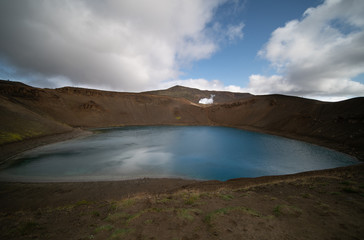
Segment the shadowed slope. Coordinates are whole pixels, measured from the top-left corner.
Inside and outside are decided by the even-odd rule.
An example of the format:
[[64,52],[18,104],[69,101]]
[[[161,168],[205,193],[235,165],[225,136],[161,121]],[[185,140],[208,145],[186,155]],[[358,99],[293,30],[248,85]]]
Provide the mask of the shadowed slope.
[[[133,125],[217,125],[235,127],[279,135],[314,143],[343,151],[364,159],[364,98],[357,98],[335,103],[330,103],[280,95],[254,96],[243,94],[244,98],[223,104],[202,105],[194,103],[181,97],[197,99],[210,96],[200,95],[213,93],[178,86],[164,91],[171,92],[176,92],[175,97],[145,93],[123,93],[68,87],[57,89],[44,89],[34,88],[20,83],[5,81],[0,81],[0,108],[2,113],[0,117],[1,129],[1,143],[7,143],[34,137],[69,131],[74,127],[94,128]],[[219,96],[234,96],[234,93],[214,92],[217,100]]]
[[363,153],[364,139],[364,98],[356,98],[345,101],[334,103],[323,102],[295,97],[291,97],[280,95],[269,95],[265,96],[257,96],[231,103],[211,106],[208,110],[209,119],[218,125],[231,126],[260,131],[307,141],[341,150],[364,159]]
[[[69,87],[57,89],[41,89],[28,86],[21,83],[2,81],[0,83],[0,108],[3,113],[0,118],[2,138],[1,143],[11,142],[27,138],[61,132],[69,131],[74,127],[106,127],[130,125],[202,125],[208,123],[204,109],[184,99],[177,99],[165,96],[158,96],[145,94],[131,93],[121,93]],[[25,137],[19,138],[8,137],[15,134],[20,135]],[[33,135],[29,132],[35,129]]]
[[[0,121],[0,145],[8,142],[12,142],[51,134],[72,131],[72,127],[66,125],[59,121],[53,119],[45,112],[40,109],[36,104],[39,100],[40,96],[45,93],[45,90],[38,89],[30,87],[21,83],[7,82],[2,81],[0,86],[0,110],[1,114]],[[27,104],[28,102],[33,104]]]

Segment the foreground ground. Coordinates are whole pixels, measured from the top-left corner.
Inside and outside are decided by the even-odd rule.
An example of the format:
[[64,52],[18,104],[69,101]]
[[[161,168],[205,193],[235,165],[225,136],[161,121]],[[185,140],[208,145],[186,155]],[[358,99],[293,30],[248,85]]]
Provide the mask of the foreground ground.
[[284,176],[232,180],[225,182],[211,181],[203,182],[174,179],[145,179],[115,182],[79,183],[0,183],[0,239],[210,239],[364,239],[364,164],[356,166]]

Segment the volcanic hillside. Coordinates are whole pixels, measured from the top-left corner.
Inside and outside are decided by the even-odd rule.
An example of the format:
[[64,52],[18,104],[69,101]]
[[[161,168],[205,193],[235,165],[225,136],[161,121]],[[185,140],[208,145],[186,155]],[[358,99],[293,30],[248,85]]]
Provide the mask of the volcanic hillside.
[[[139,93],[125,93],[68,87],[56,89],[44,89],[36,88],[17,82],[0,80],[0,147],[4,148],[13,142],[61,133],[71,132],[76,128],[92,128],[137,125],[205,125],[234,127],[273,134],[311,142],[343,151],[364,159],[364,98],[357,98],[335,103],[330,103],[280,95],[255,96],[244,93],[240,94],[227,92],[203,91],[177,86],[167,90]],[[215,103],[210,105],[201,105],[196,103],[201,97],[209,97],[211,93],[215,95]]]
[[143,93],[149,94],[167,96],[178,98],[184,98],[190,101],[195,103],[199,103],[199,100],[203,98],[210,98],[212,94],[213,96],[214,94],[214,103],[225,103],[230,102],[241,99],[242,99],[254,96],[248,93],[235,93],[223,91],[204,91],[197,89],[180,86],[175,86],[165,90],[161,90],[145,92]]

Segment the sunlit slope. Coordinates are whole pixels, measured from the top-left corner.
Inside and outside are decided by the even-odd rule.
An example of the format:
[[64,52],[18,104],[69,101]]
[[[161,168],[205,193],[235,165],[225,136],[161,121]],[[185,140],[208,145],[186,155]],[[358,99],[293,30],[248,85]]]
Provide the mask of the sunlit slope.
[[207,121],[206,114],[203,113],[205,110],[184,99],[177,99],[164,96],[158,96],[134,93],[126,93],[110,92],[86,89],[74,88],[64,88],[60,89],[52,90],[52,93],[58,96],[58,100],[43,105],[42,109],[50,114],[54,117],[72,126],[91,127],[119,126],[128,125],[150,125],[169,124],[186,125],[205,124]]
[[[41,89],[28,86],[21,83],[6,81],[0,81],[0,116],[2,143],[21,140],[25,138],[69,131],[74,127],[80,127],[91,128],[136,125],[219,125],[249,129],[290,137],[336,148],[363,158],[364,148],[364,98],[357,98],[335,103],[330,103],[280,95],[255,96],[247,95],[240,99],[220,104],[204,105],[197,104],[178,95],[174,97],[147,93],[124,93],[68,87],[57,89]],[[191,99],[197,99],[209,96],[201,95],[199,90],[182,87],[177,87],[171,90],[189,95]],[[229,94],[223,92],[224,97]]]
[[212,91],[202,90],[191,88],[180,86],[175,86],[165,90],[160,90],[145,92],[146,93],[155,95],[168,96],[176,98],[184,98],[190,101],[195,103],[199,103],[199,100],[203,98],[210,98],[212,94],[213,96],[214,94],[214,103],[222,103],[231,102],[239,99],[243,99],[252,96],[254,96],[248,93],[235,93],[223,91]]
[[[162,124],[185,125],[202,125],[208,123],[207,116],[205,113],[205,109],[184,99],[177,99],[165,96],[158,96],[145,94],[131,93],[121,93],[78,88],[67,87],[58,89],[40,89],[31,87],[20,83],[0,81],[0,95],[3,100],[0,107],[9,109],[1,115],[1,122],[8,122],[8,129],[13,124],[9,119],[15,119],[27,113],[32,113],[47,121],[54,121],[74,127],[102,127],[132,125],[158,125]],[[31,121],[28,123],[24,123],[25,128],[30,127]],[[29,115],[29,120],[36,118]],[[10,114],[6,112],[12,112],[15,114]]]

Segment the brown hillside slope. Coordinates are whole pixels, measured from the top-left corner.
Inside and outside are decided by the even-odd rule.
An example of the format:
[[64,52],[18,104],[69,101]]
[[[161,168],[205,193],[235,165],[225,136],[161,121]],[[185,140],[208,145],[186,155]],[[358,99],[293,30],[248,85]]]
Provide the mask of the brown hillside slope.
[[[57,89],[44,89],[34,88],[17,82],[0,81],[0,116],[2,143],[56,133],[69,131],[74,127],[90,128],[135,125],[217,125],[241,128],[284,136],[311,142],[343,151],[364,159],[364,98],[358,98],[336,103],[329,103],[295,97],[291,97],[279,95],[253,96],[224,104],[202,105],[196,104],[182,98],[155,95],[148,93],[123,93],[68,87]],[[23,136],[18,139],[17,134]],[[194,90],[189,94],[193,96]],[[189,88],[183,88],[186,92]]]
[[238,127],[271,133],[277,135],[286,136],[311,142],[337,149],[346,152],[364,159],[364,98],[356,98],[345,101],[334,103],[323,102],[295,97],[291,97],[280,95],[269,95],[267,96],[257,96],[231,103],[211,106],[208,110],[209,119],[219,125]]
[[[69,131],[74,127],[82,127],[86,128],[131,125],[202,125],[208,123],[205,112],[205,109],[184,99],[178,99],[165,96],[158,96],[145,94],[131,93],[121,93],[69,87],[57,89],[44,89],[34,88],[21,83],[4,81],[0,81],[0,109],[3,111],[0,118],[2,138],[2,143],[11,142],[19,139],[8,137],[17,134],[23,136],[22,138],[44,135],[61,132]],[[27,134],[33,129],[38,134]]]
[[[0,93],[0,111],[1,115],[0,120],[0,145],[9,142],[17,141],[46,135],[72,131],[72,127],[66,125],[47,116],[47,114],[41,111],[36,105],[39,99],[39,96],[44,90],[33,88],[20,83],[8,82],[1,82]],[[24,102],[33,102],[32,106],[24,104]]]
[[43,103],[42,109],[54,117],[72,126],[91,127],[124,126],[122,125],[163,125],[167,124],[180,125],[188,125],[205,124],[207,120],[203,109],[196,105],[184,99],[177,99],[164,96],[158,96],[134,93],[124,93],[110,92],[76,88],[64,88],[51,91],[59,97],[59,101]]
[[202,90],[191,88],[180,86],[175,86],[165,90],[161,90],[145,92],[144,93],[156,95],[168,96],[178,98],[184,98],[190,101],[195,103],[199,103],[199,100],[203,98],[210,98],[212,94],[213,96],[214,94],[214,103],[225,103],[230,102],[241,99],[254,96],[248,93],[237,93],[222,91],[212,91]]

